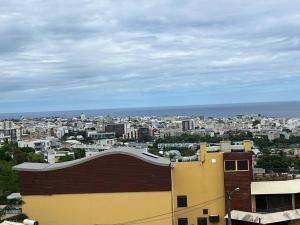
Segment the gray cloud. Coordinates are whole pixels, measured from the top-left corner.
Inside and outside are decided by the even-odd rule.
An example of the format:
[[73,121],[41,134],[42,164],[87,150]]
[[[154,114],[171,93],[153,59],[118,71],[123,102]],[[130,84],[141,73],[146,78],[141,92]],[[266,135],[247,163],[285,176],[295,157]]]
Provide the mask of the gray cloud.
[[[45,109],[59,109],[63,106],[69,109],[79,106],[89,108],[122,106],[124,99],[132,100],[131,106],[152,104],[161,105],[168,105],[173,93],[189,99],[189,104],[216,103],[224,100],[210,99],[211,91],[221,91],[225,88],[240,96],[240,100],[228,98],[226,102],[235,101],[260,101],[273,100],[262,95],[252,95],[242,92],[244,87],[256,93],[264,93],[263,89],[270,85],[270,89],[277,93],[289,91],[289,85],[300,81],[300,1],[264,1],[203,1],[189,0],[119,1],[75,0],[58,1],[28,0],[24,1],[12,0],[2,0],[0,4],[0,110],[9,111],[13,103],[18,102],[20,108],[38,110],[37,98],[52,102]],[[85,99],[85,103],[70,102],[71,98]],[[156,95],[161,96],[161,102],[156,102]],[[177,104],[186,104],[179,99]],[[260,87],[259,82],[265,83]]]

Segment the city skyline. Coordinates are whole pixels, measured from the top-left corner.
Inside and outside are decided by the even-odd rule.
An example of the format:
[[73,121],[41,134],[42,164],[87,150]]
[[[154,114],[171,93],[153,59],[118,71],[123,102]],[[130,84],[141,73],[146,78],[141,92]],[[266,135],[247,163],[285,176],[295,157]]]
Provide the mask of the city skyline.
[[258,2],[246,1],[242,4],[237,1],[219,1],[218,3],[209,1],[124,1],[120,2],[83,0],[58,2],[54,1],[49,2],[34,0],[21,2],[14,0],[3,0],[0,5],[0,34],[0,62],[1,68],[0,113],[73,110],[162,106],[197,105],[256,102],[298,101],[300,74],[299,56],[300,4],[271,1]]

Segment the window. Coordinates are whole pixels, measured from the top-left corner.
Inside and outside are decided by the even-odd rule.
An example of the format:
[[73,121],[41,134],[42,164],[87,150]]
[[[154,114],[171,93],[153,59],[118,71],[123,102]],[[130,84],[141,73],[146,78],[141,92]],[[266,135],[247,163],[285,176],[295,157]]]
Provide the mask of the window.
[[187,196],[177,196],[177,207],[187,207]]
[[236,171],[236,161],[234,160],[225,160],[225,171]]
[[208,214],[208,209],[203,209],[203,214],[205,214],[203,215]]
[[207,218],[205,217],[199,217],[197,220],[197,225],[207,225]]
[[188,219],[186,218],[178,218],[178,225],[188,225]]
[[249,165],[247,164],[249,164],[248,160],[238,160],[237,163],[237,170],[240,171],[248,171],[249,169]]
[[300,193],[296,193],[298,194],[295,194],[295,205],[296,209],[300,209]]
[[225,160],[224,165],[225,172],[228,171],[226,172],[235,171],[248,171],[249,169],[249,161],[247,160]]

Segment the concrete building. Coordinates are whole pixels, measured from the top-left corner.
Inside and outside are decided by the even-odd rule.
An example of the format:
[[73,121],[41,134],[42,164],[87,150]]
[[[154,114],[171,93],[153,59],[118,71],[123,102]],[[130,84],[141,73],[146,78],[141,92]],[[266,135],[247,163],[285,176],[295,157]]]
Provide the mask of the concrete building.
[[[68,162],[55,164],[40,164],[26,163],[16,166],[14,169],[20,171],[20,188],[24,203],[23,211],[44,225],[62,225],[71,224],[84,225],[88,224],[92,225],[97,224],[121,224],[127,221],[134,221],[138,219],[142,221],[147,225],[153,224],[160,225],[172,224],[171,169],[170,160],[163,158],[154,157],[139,151],[133,151],[130,149],[121,148],[102,152],[94,156]],[[156,216],[163,213],[168,213],[167,216],[158,221],[153,221]]]
[[33,218],[40,220],[41,224],[47,225],[80,224],[128,224],[165,225],[225,225],[228,212],[226,208],[228,201],[228,194],[238,187],[239,191],[234,193],[231,197],[231,216],[233,225],[265,224],[300,224],[300,180],[266,181],[261,179],[258,181],[253,170],[253,163],[252,142],[246,140],[242,142],[223,142],[216,144],[201,143],[199,150],[190,162],[171,162],[170,159],[159,157],[140,149],[118,147],[86,158],[52,165],[47,164],[25,163],[13,167],[20,173],[20,190],[25,202],[24,212]]

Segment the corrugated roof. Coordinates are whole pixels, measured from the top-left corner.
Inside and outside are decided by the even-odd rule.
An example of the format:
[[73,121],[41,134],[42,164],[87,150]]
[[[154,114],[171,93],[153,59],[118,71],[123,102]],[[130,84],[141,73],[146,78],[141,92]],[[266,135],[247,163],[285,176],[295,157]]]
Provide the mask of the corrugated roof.
[[[243,212],[245,211],[232,210],[231,213],[231,218],[234,220],[246,221],[247,222],[265,224],[269,224],[279,222],[294,220],[296,220],[300,219],[300,209],[295,209],[297,210],[291,210],[273,213],[265,213],[263,214],[259,213]],[[226,215],[225,218],[228,218],[228,215]]]
[[252,182],[251,185],[251,193],[252,195],[269,194],[285,194],[296,193],[300,193],[300,179],[293,179],[295,180],[277,181],[272,181],[256,182]]
[[61,169],[74,166],[97,158],[109,155],[118,154],[122,154],[132,156],[140,159],[149,163],[161,166],[170,166],[170,159],[161,157],[153,157],[150,155],[142,154],[148,151],[145,150],[147,149],[138,149],[127,147],[118,147],[100,152],[99,153],[92,156],[79,159],[60,163],[48,164],[50,163],[24,163],[14,166],[13,169],[17,171],[48,171]]
[[22,223],[20,223],[8,221],[2,221],[4,222],[0,223],[0,225],[25,225]]

